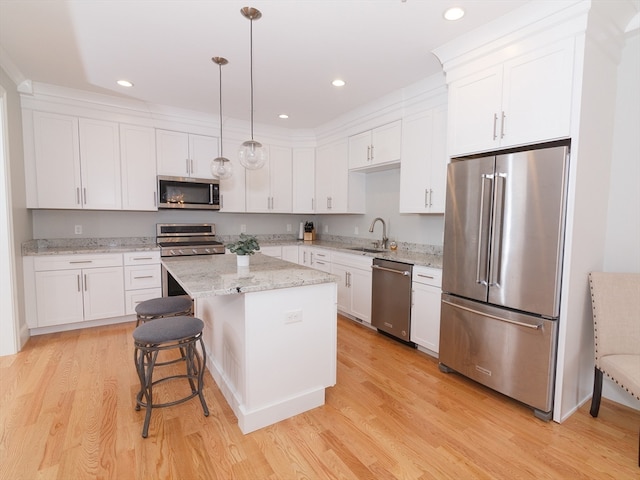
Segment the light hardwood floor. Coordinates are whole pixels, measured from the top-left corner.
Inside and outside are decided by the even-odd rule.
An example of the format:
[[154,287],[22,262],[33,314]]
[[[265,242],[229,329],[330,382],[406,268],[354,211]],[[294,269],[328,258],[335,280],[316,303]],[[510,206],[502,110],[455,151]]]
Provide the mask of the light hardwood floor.
[[229,407],[207,371],[205,393],[211,414],[205,419],[197,398],[176,407],[154,410],[148,439],[142,439],[140,433],[144,414],[133,409],[138,382],[133,365],[132,323],[33,337],[18,355],[0,358],[0,480],[39,479],[269,479],[608,479],[640,479],[638,463],[638,435],[640,412],[603,400],[598,420],[590,417],[587,404],[562,424],[545,423],[533,417],[529,409],[457,375],[440,373],[436,360],[351,321],[339,317],[337,386],[327,389],[325,406],[243,436]]

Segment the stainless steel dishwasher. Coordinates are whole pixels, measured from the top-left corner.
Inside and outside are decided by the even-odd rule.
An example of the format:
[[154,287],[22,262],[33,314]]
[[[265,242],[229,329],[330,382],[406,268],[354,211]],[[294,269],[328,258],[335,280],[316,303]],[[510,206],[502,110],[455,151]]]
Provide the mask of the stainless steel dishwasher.
[[373,262],[372,285],[372,308],[371,317],[373,326],[383,333],[394,337],[411,346],[415,346],[410,340],[411,297],[412,281],[412,269],[413,265],[405,263],[375,258]]

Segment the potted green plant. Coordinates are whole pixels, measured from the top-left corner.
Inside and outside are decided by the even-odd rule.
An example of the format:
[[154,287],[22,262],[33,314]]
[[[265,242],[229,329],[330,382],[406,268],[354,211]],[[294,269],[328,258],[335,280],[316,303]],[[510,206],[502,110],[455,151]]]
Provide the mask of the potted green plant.
[[254,255],[255,251],[261,250],[259,244],[255,236],[245,234],[241,233],[237,241],[227,244],[226,246],[231,253],[235,253],[237,257],[237,262],[239,266],[245,266],[249,264],[250,255]]

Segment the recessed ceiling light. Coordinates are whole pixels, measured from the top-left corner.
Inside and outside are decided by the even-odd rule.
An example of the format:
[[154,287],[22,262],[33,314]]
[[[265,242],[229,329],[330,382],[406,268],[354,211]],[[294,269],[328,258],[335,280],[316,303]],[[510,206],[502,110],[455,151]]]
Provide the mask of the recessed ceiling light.
[[279,117],[281,119],[287,119],[290,117],[286,114],[280,114]]
[[332,81],[332,85],[337,87],[341,87],[345,85],[345,83],[344,81],[340,79],[335,79],[337,80]]
[[127,80],[119,80],[118,79],[117,84],[123,87],[133,87],[133,83]]
[[454,7],[447,9],[444,13],[444,18],[448,20],[453,21],[458,20],[463,17],[465,13],[463,9],[459,7]]

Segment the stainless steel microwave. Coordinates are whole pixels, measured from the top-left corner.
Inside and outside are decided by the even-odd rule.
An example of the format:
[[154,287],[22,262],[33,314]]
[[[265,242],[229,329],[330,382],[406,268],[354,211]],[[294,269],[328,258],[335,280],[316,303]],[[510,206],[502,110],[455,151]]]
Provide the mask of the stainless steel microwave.
[[158,176],[158,208],[204,209],[220,210],[220,193],[219,182],[215,180],[184,177]]

